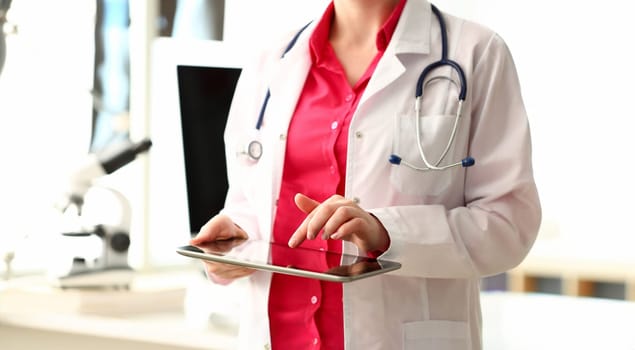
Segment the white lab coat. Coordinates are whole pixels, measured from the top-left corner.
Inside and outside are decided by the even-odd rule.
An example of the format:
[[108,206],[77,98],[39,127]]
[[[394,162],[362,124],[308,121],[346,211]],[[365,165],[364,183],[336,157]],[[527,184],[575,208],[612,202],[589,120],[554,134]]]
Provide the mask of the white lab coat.
[[[481,315],[479,297],[479,282],[482,277],[503,272],[519,264],[528,252],[536,237],[541,217],[541,210],[532,172],[530,131],[513,60],[503,40],[485,27],[444,14],[448,32],[449,56],[463,67],[467,77],[467,98],[456,140],[446,159],[457,161],[470,154],[477,163],[468,169],[458,167],[439,172],[421,172],[388,163],[388,157],[394,153],[411,162],[420,164],[414,128],[414,99],[416,82],[421,71],[441,55],[440,29],[427,0],[408,0],[390,43],[369,83],[349,126],[345,197],[357,199],[362,207],[376,215],[388,231],[392,243],[382,258],[402,262],[403,268],[389,274],[344,284],[343,293],[346,350],[394,349],[481,349]],[[230,187],[224,212],[253,236],[269,240],[281,182],[287,129],[311,63],[308,51],[308,39],[313,31],[316,20],[302,34],[292,50],[281,60],[280,55],[295,32],[280,40],[277,45],[244,68],[233,100],[225,136]],[[446,80],[437,80],[424,88],[421,124],[424,149],[431,159],[437,157],[446,145],[457,104],[457,90]],[[269,347],[268,294],[270,273],[257,272],[251,276],[247,296],[241,300],[244,319],[241,323],[240,342],[243,349],[265,349]],[[264,144],[262,157],[257,163],[239,155],[245,143],[256,136]],[[271,94],[261,131],[256,134],[255,127],[268,86]],[[356,247],[345,241],[344,251],[355,253]]]

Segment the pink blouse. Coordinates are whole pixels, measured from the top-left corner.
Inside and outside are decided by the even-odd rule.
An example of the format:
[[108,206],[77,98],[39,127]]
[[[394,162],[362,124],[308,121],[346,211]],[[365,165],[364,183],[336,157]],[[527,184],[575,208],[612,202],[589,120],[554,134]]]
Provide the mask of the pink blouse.
[[[344,195],[348,131],[351,118],[376,66],[391,38],[406,1],[402,0],[376,36],[378,53],[361,78],[352,86],[348,83],[345,73],[328,40],[334,9],[332,2],[322,17],[310,39],[310,53],[313,62],[288,130],[287,146],[280,194],[274,223],[273,240],[285,244],[306,215],[297,208],[293,200],[295,193],[302,193],[322,202],[334,194]],[[278,349],[344,349],[342,284],[273,273],[269,299],[269,311],[272,349]],[[333,240],[324,240],[319,237],[314,240],[307,240],[302,243],[302,247],[340,252],[342,248],[341,241]],[[274,260],[284,262],[285,256],[273,250],[271,255]],[[329,262],[325,260],[310,263],[324,265],[338,265],[339,261]]]

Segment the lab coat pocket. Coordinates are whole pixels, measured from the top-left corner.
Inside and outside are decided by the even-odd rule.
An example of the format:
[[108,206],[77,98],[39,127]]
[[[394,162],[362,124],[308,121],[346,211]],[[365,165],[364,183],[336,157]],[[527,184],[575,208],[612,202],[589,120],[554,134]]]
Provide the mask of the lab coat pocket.
[[400,165],[392,165],[391,174],[391,182],[399,192],[414,195],[427,195],[436,196],[446,191],[457,175],[458,168],[454,167],[444,170],[418,170],[411,167],[427,168],[422,158],[421,151],[428,162],[436,166],[441,166],[459,161],[460,157],[456,155],[456,148],[455,144],[457,140],[448,146],[455,120],[455,115],[428,115],[419,117],[418,128],[413,114],[399,116],[396,120],[393,142],[393,154],[403,159]]
[[446,350],[464,350],[469,349],[469,344],[468,327],[466,322],[435,320],[425,321],[407,323],[403,325],[403,350],[425,349]]

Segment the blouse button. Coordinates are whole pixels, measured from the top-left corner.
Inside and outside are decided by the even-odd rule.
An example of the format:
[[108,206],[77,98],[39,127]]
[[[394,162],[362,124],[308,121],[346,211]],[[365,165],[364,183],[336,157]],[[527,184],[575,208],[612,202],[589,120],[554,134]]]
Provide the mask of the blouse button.
[[333,130],[337,129],[338,126],[338,122],[337,121],[333,121],[331,125],[331,129]]
[[362,138],[363,135],[362,132],[358,131],[356,132],[355,133],[355,137],[359,139]]
[[316,304],[317,302],[317,298],[316,296],[312,296],[310,302],[311,300],[311,304]]
[[346,94],[345,100],[346,102],[350,102],[353,98],[353,94],[348,94],[347,96]]

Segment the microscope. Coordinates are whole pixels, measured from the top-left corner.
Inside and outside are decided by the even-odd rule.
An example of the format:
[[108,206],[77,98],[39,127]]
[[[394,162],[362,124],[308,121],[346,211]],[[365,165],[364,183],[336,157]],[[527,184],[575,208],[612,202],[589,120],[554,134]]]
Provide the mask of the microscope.
[[2,72],[6,56],[6,40],[4,30],[4,25],[6,21],[6,15],[9,9],[12,0],[0,0],[0,75]]
[[[149,138],[136,143],[127,141],[98,153],[90,153],[83,163],[71,172],[63,198],[56,206],[62,214],[65,225],[61,225],[61,234],[69,246],[73,244],[68,239],[94,242],[96,237],[100,247],[94,257],[88,257],[81,254],[90,250],[86,245],[76,245],[80,252],[60,257],[60,264],[52,264],[53,268],[49,272],[49,278],[53,284],[63,288],[116,288],[128,289],[134,273],[128,262],[128,251],[130,244],[130,227],[131,209],[128,200],[121,192],[109,187],[97,185],[96,180],[114,172],[135,159],[137,155],[147,151],[152,146]],[[110,204],[99,209],[98,212],[119,212],[119,222],[106,224],[84,215],[84,207],[91,191],[96,189],[110,195]]]

